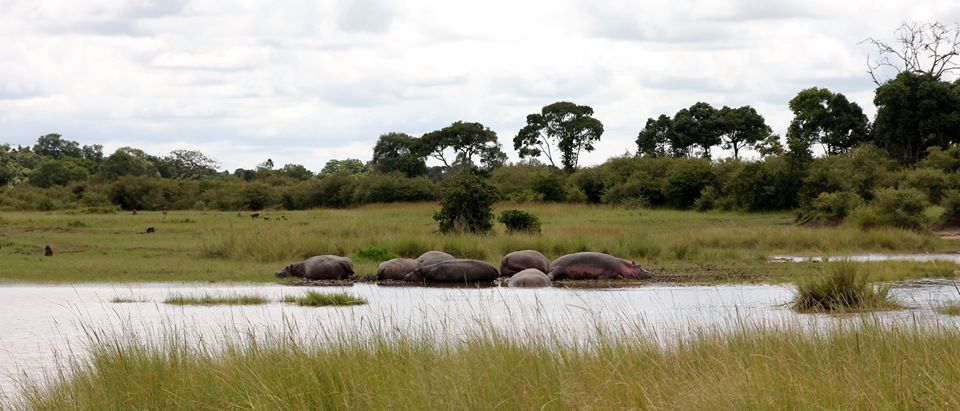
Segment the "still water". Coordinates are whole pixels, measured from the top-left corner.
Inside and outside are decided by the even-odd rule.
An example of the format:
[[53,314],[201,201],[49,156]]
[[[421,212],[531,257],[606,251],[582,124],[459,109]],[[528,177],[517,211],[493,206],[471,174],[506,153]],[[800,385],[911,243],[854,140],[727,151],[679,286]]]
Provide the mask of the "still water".
[[[453,339],[478,326],[492,326],[506,332],[521,333],[549,327],[573,338],[604,326],[613,329],[625,326],[653,334],[655,338],[670,338],[692,329],[725,330],[740,323],[775,324],[788,323],[814,327],[856,318],[792,313],[786,305],[794,292],[791,285],[715,285],[705,286],[649,285],[626,288],[579,289],[561,288],[524,289],[506,288],[448,288],[394,287],[360,284],[347,287],[293,287],[276,285],[216,284],[32,285],[0,285],[0,396],[15,394],[16,380],[62,369],[68,359],[86,355],[84,347],[89,330],[117,333],[129,332],[158,336],[162,330],[186,330],[209,343],[241,333],[290,329],[309,337],[361,332],[416,333],[431,329],[435,335]],[[886,321],[930,319],[944,326],[960,326],[960,319],[938,315],[931,308],[942,302],[960,300],[960,294],[952,281],[926,280],[894,284],[893,294],[910,309],[871,314]],[[202,295],[258,294],[272,299],[273,303],[251,306],[173,306],[162,303],[171,294]],[[309,290],[348,292],[367,299],[368,305],[349,307],[303,307],[279,302],[283,296],[304,294]],[[117,297],[144,301],[135,303],[111,303]]]

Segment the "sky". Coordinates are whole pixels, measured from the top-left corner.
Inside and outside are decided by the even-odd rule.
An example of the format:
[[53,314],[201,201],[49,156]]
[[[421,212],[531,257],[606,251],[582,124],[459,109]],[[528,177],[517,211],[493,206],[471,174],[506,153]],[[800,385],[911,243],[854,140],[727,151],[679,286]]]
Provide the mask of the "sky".
[[41,134],[57,133],[83,144],[103,144],[106,153],[127,145],[161,156],[175,149],[199,150],[221,163],[221,169],[252,168],[270,157],[278,167],[289,162],[318,172],[329,159],[370,159],[377,136],[391,131],[418,136],[458,121],[480,122],[494,130],[512,161],[518,159],[511,142],[528,115],[557,100],[591,106],[606,129],[594,152],[581,155],[581,165],[598,164],[610,157],[636,152],[635,138],[647,119],[704,101],[716,107],[752,105],[775,131],[783,134],[792,116],[786,104],[801,88],[826,87],[859,103],[872,120],[874,84],[866,72],[867,37],[891,40],[893,31],[904,21],[960,22],[960,3],[953,0],[805,0],[801,1],[729,0],[636,1],[616,0],[489,0],[485,1],[425,0],[216,1],[202,0],[0,0],[0,143],[32,145]]

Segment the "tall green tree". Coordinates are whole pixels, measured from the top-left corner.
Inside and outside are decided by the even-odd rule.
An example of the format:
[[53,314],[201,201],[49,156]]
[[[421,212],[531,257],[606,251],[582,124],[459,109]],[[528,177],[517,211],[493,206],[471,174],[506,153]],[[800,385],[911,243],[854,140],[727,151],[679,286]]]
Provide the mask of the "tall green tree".
[[929,147],[947,148],[951,144],[960,143],[960,99],[959,84],[945,82],[930,74],[905,71],[876,89],[874,103],[878,109],[874,125],[874,134],[878,144],[889,152],[891,156],[904,163],[914,163],[923,158]]
[[148,154],[139,149],[128,147],[121,147],[108,157],[104,161],[101,165],[101,174],[108,179],[116,179],[123,176],[160,176],[156,166]]
[[859,105],[848,100],[843,94],[833,92],[825,88],[812,87],[802,90],[789,102],[789,106],[794,115],[787,132],[788,146],[809,150],[814,144],[820,144],[826,154],[833,155],[842,153],[859,144],[869,141],[869,122]]
[[65,139],[59,134],[53,133],[39,137],[36,144],[34,145],[33,150],[36,154],[52,159],[58,159],[66,157],[75,157],[79,158],[83,157],[83,151],[79,144],[75,141]]
[[321,171],[321,174],[327,175],[332,174],[358,174],[365,173],[367,169],[366,165],[358,159],[354,159],[348,158],[349,159],[340,160],[332,159],[327,162]]
[[673,120],[665,114],[661,114],[657,119],[649,118],[646,123],[644,128],[640,131],[636,140],[638,148],[638,155],[649,157],[664,157],[671,154],[672,144],[676,138],[673,129]]
[[167,178],[178,179],[197,179],[208,178],[216,174],[219,163],[200,152],[201,151],[180,149],[171,151],[169,155],[162,158],[159,162],[163,163],[162,176]]
[[710,150],[721,143],[722,130],[719,123],[716,109],[706,102],[698,102],[688,108],[682,109],[676,113],[673,119],[673,130],[675,137],[674,144],[672,148],[675,156],[696,156],[704,158],[711,158]]
[[772,130],[765,122],[764,118],[753,108],[749,106],[744,106],[737,108],[732,108],[725,106],[717,112],[718,125],[723,141],[722,149],[733,150],[734,158],[739,158],[739,150],[743,148],[750,148],[762,141],[771,134]]
[[382,173],[402,172],[409,177],[414,177],[426,175],[428,171],[423,154],[417,152],[417,138],[403,133],[392,132],[381,135],[374,146],[371,164],[376,171]]
[[593,117],[594,112],[591,107],[564,101],[560,101],[543,107],[540,113],[531,114],[527,116],[527,125],[521,129],[514,139],[514,149],[518,151],[521,158],[529,156],[534,157],[544,155],[552,165],[556,168],[554,147],[561,157],[562,168],[567,171],[572,171],[576,169],[581,151],[590,152],[594,150],[594,143],[599,141],[604,129],[602,123]]
[[[505,163],[507,155],[503,152],[495,132],[479,123],[458,121],[449,126],[423,135],[418,141],[417,153],[424,156],[429,156],[441,161],[447,171],[453,168],[477,166],[486,170],[491,170],[501,166]],[[452,151],[453,158],[448,158],[448,150]]]

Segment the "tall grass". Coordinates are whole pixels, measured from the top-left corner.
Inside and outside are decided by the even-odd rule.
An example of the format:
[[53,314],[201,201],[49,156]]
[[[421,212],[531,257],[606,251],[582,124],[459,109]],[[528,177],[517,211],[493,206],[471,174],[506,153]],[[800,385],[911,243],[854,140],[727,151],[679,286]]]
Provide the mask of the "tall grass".
[[52,374],[46,382],[26,383],[19,400],[4,407],[14,409],[166,409],[630,409],[957,409],[960,405],[960,329],[922,324],[881,325],[866,319],[860,324],[808,331],[795,327],[744,326],[729,332],[696,331],[665,345],[627,331],[599,331],[576,343],[561,343],[555,333],[515,336],[479,330],[451,344],[413,335],[389,336],[382,332],[370,338],[345,337],[322,343],[311,343],[283,334],[267,338],[228,341],[224,349],[197,348],[180,332],[154,342],[128,338],[97,338],[93,344],[91,358],[76,362],[70,371]]
[[798,282],[796,295],[793,302],[793,309],[803,312],[811,312],[860,311],[897,308],[901,306],[890,297],[890,286],[872,284],[867,273],[862,271],[859,263],[844,260],[838,261],[824,262],[816,276]]
[[284,296],[283,302],[290,303],[294,303],[300,306],[339,306],[362,305],[367,304],[367,300],[348,293],[322,293],[314,291],[309,291],[305,296]]
[[193,295],[175,294],[168,297],[164,300],[164,304],[179,305],[256,305],[269,303],[269,299],[260,295],[247,295],[243,294],[231,295],[212,295],[208,294],[198,295]]

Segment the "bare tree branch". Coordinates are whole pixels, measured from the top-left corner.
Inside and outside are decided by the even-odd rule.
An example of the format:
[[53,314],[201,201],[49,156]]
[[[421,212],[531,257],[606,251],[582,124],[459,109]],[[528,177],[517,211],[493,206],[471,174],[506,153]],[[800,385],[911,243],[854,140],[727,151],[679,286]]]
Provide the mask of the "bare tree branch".
[[870,37],[859,43],[868,44],[876,48],[876,58],[867,57],[867,70],[875,84],[879,85],[883,82],[880,72],[889,68],[898,74],[904,71],[931,75],[938,79],[949,73],[960,70],[960,65],[954,60],[960,53],[960,24],[944,25],[938,22],[927,23],[905,22],[894,31],[894,41],[890,43]]

